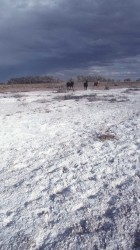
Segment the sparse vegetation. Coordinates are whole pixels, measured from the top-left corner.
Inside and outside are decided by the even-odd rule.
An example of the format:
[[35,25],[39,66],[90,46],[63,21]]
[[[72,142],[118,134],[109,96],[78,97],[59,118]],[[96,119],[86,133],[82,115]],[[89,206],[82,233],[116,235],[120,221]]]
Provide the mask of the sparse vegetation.
[[130,82],[132,80],[130,78],[126,78],[125,80],[124,78],[124,82]]
[[115,135],[113,134],[105,133],[107,134],[102,134],[97,137],[99,140],[103,141],[108,140],[112,140],[116,139]]
[[35,84],[48,83],[58,83],[62,82],[62,80],[58,78],[51,76],[30,76],[28,77],[29,76],[25,77],[13,78],[8,81],[7,84],[33,84],[37,83]]
[[109,86],[106,85],[105,88],[105,90],[109,90]]
[[88,80],[88,82],[95,82],[99,80],[101,82],[114,82],[114,79],[106,78],[100,75],[78,75],[77,78],[78,83],[79,82]]

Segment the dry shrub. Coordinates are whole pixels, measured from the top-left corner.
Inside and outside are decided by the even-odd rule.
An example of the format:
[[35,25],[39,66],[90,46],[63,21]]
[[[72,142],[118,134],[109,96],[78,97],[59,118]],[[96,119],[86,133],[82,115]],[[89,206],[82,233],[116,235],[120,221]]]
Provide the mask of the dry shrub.
[[106,85],[104,89],[107,90],[109,90],[109,86]]
[[32,102],[39,103],[46,103],[50,102],[46,99],[39,99],[35,101]]
[[58,88],[57,93],[66,93],[66,89],[64,88]]
[[140,231],[136,231],[134,235],[134,242],[133,249],[135,250],[139,250],[140,248]]
[[28,97],[26,95],[20,94],[15,94],[11,95],[12,99],[14,96],[14,98],[19,99],[24,97]]
[[98,136],[98,139],[102,141],[108,140],[112,140],[116,139],[115,135],[111,134],[102,134]]

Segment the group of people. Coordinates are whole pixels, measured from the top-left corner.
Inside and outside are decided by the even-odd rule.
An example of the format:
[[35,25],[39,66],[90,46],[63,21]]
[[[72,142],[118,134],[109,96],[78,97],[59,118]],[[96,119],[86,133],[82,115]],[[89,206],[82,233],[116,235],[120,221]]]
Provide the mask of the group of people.
[[[72,79],[70,80],[66,83],[66,86],[67,90],[71,90],[72,89],[73,91],[74,85],[74,81]],[[83,85],[84,85],[84,90],[87,90],[88,86],[88,80],[86,80]],[[95,82],[94,81],[94,86],[98,86],[99,82],[99,80]]]

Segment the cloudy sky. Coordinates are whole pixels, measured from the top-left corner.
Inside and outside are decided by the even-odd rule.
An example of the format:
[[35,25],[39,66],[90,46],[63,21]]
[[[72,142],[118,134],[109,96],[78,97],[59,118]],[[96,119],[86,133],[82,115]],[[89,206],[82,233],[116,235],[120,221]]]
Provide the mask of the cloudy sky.
[[53,74],[62,77],[67,77],[80,74],[95,74],[118,79],[130,77],[131,78],[140,78],[140,0],[13,0],[0,0],[0,81],[5,81],[13,77],[36,75],[42,75]]

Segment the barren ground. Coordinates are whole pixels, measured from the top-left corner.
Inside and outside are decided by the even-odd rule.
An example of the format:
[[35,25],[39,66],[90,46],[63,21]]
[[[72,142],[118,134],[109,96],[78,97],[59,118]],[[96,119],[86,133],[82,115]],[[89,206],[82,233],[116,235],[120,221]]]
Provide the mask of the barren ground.
[[140,120],[140,90],[135,84],[126,89],[117,87],[107,90],[90,87],[88,91],[80,90],[80,86],[75,86],[76,91],[65,92],[62,87],[48,91],[40,91],[46,89],[46,85],[18,86],[5,86],[1,89],[0,98],[0,212],[0,250],[127,250],[140,250]]

